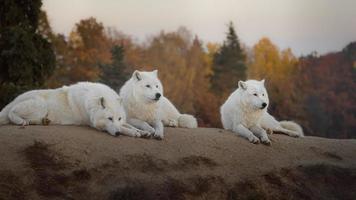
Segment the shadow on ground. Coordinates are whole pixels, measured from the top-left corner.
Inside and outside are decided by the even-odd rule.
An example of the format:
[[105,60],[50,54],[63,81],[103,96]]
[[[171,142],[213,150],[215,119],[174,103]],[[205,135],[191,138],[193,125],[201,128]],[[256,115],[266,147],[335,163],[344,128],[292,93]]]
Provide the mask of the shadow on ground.
[[[345,168],[335,165],[320,164],[308,165],[302,165],[292,168],[284,168],[266,173],[262,175],[229,183],[219,176],[204,176],[191,174],[188,178],[178,178],[171,175],[167,172],[188,169],[193,169],[198,167],[215,168],[218,164],[213,160],[200,156],[184,157],[173,163],[160,159],[154,158],[147,154],[126,155],[125,160],[118,161],[116,160],[94,168],[80,168],[68,161],[66,157],[53,150],[49,144],[37,141],[20,152],[30,169],[27,175],[19,175],[11,171],[0,171],[0,199],[31,199],[35,198],[48,199],[106,199],[110,200],[173,199],[253,199],[257,200],[264,199],[356,199],[356,169]],[[142,180],[134,177],[122,179],[116,176],[125,173],[126,166],[133,166],[129,169],[142,173],[148,173],[152,174],[165,172],[165,175],[158,179]],[[341,159],[334,155],[326,155],[337,159]],[[103,182],[102,176],[106,176]]]

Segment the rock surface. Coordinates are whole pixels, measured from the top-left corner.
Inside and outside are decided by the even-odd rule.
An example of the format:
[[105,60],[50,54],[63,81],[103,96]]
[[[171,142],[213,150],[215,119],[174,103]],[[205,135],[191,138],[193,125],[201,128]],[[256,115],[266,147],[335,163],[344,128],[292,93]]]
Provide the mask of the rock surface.
[[122,136],[114,137],[87,127],[67,126],[31,126],[24,128],[16,126],[0,126],[0,199],[193,199],[356,199],[356,140],[341,140],[312,137],[296,138],[275,134],[270,136],[272,146],[255,145],[227,131],[211,128],[186,129],[176,128],[166,128],[164,140],[133,138]]

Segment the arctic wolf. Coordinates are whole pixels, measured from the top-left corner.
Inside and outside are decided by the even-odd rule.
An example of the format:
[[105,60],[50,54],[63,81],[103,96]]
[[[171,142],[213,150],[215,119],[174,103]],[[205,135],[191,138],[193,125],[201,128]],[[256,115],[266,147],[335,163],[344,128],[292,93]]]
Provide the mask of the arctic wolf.
[[128,123],[138,128],[152,133],[155,138],[159,139],[163,139],[163,126],[175,126],[191,128],[197,127],[196,120],[192,115],[180,114],[171,102],[163,96],[163,88],[157,74],[157,70],[148,72],[146,71],[138,71],[136,70],[131,77],[120,90],[120,95],[123,99],[123,103],[126,111]]
[[58,89],[34,90],[22,94],[6,106],[0,113],[0,124],[5,124],[12,123],[23,126],[33,124],[42,124],[46,125],[50,124],[71,125],[88,125],[99,130],[106,131],[114,136],[120,133],[124,135],[137,137],[150,135],[144,131],[139,130],[126,123],[126,115],[122,104],[122,100],[117,93],[105,85],[99,83],[81,82],[70,86],[64,86]]
[[303,133],[302,128],[296,123],[289,121],[284,121],[278,122],[274,117],[267,113],[267,109],[269,102],[268,94],[264,85],[264,81],[249,80],[245,82],[241,81],[238,82],[238,87],[228,98],[224,104],[220,107],[221,119],[224,129],[230,130],[239,135],[247,139],[253,143],[257,143],[261,142],[269,145],[271,142],[268,137],[266,131],[274,131],[283,133],[293,137],[302,137]]

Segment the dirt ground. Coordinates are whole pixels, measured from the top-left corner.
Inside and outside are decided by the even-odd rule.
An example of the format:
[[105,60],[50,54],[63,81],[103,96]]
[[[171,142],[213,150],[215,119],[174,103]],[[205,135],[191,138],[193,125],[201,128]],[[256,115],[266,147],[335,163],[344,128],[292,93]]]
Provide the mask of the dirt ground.
[[356,140],[339,140],[314,137],[294,138],[277,134],[271,135],[272,146],[250,144],[245,140],[221,129],[205,128],[191,129],[165,128],[165,138],[161,140],[134,138],[122,136],[114,137],[88,127],[66,126],[30,126],[23,129],[16,126],[0,126],[0,200],[5,199],[133,199],[356,199]]

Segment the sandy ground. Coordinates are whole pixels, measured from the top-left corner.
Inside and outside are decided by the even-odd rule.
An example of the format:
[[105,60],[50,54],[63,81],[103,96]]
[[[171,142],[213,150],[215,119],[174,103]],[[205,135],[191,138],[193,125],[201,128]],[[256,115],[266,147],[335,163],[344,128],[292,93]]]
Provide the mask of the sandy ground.
[[23,129],[16,126],[0,126],[0,199],[252,199],[330,199],[356,199],[356,140],[341,140],[312,137],[296,138],[275,134],[271,136],[272,146],[255,145],[225,130],[209,128],[188,129],[174,128],[166,128],[164,140],[133,138],[122,136],[114,137],[87,127],[65,126],[30,126]]

